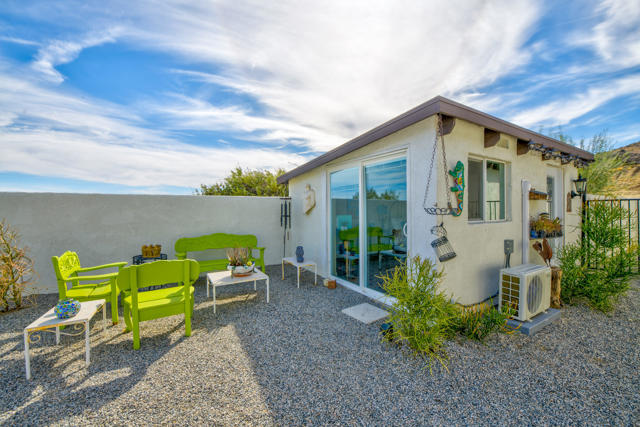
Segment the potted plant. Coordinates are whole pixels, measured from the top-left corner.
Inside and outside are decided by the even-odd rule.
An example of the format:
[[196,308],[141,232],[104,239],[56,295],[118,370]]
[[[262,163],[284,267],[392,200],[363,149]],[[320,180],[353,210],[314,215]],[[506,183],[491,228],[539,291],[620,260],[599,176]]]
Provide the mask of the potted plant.
[[231,271],[232,276],[238,276],[238,277],[250,275],[253,271],[254,267],[253,263],[250,259],[249,254],[249,250],[246,248],[232,248],[227,251],[227,257],[229,262],[227,268],[227,269]]

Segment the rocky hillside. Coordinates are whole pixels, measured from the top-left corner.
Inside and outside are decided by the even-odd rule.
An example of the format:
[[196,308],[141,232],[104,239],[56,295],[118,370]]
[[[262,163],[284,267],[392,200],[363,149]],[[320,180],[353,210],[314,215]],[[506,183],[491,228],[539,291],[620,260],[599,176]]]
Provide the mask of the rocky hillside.
[[627,198],[640,198],[640,141],[617,149],[613,151],[627,155],[629,167],[617,177],[619,188],[616,194],[618,197]]

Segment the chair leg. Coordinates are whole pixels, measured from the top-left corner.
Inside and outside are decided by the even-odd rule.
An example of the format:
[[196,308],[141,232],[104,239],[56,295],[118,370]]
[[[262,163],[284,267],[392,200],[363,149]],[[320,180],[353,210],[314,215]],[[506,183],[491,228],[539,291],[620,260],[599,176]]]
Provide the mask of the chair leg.
[[139,324],[138,322],[134,322],[133,327],[133,349],[137,351],[140,347],[140,337]]
[[113,325],[117,325],[119,321],[118,306],[118,296],[116,293],[112,292],[111,297],[111,311],[112,323]]
[[132,323],[130,315],[131,315],[128,305],[123,305],[123,315],[125,322],[125,332],[130,332],[132,329]]

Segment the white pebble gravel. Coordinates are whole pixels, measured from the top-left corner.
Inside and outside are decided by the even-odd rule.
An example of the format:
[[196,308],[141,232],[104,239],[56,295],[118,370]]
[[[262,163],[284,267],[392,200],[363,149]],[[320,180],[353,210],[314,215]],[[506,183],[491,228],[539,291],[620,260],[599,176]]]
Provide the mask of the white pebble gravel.
[[371,300],[340,287],[334,290],[313,285],[313,274],[304,272],[300,289],[296,288],[293,269],[282,282],[279,265],[266,269],[271,278],[271,302],[266,304],[264,284],[254,293],[252,284],[219,289],[216,316],[201,279],[197,284],[192,337],[185,337],[182,316],[144,322],[141,327],[141,350],[133,351],[130,333],[122,333],[122,323],[103,332],[101,322],[93,322],[91,365],[85,369],[82,337],[62,337],[62,346],[55,346],[53,334],[45,334],[32,351],[32,381],[25,380],[21,329],[53,305],[58,295],[39,295],[36,306],[0,316],[0,425],[131,425],[135,424],[238,425],[427,425],[640,425],[640,293],[636,285],[608,316],[579,305],[562,311],[562,319],[531,338],[520,334],[493,336],[484,344],[462,340],[448,343],[449,372],[436,366],[432,374],[418,361],[379,341],[379,322],[367,326],[341,313],[342,309]]

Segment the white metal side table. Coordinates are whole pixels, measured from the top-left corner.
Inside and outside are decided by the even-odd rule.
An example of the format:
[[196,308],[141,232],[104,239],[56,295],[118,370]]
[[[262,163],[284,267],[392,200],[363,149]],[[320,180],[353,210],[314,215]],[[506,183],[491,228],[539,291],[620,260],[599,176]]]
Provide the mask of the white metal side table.
[[299,263],[295,257],[286,257],[282,259],[282,279],[284,279],[284,267],[285,263],[293,265],[297,270],[297,284],[298,290],[300,287],[300,273],[302,267],[314,267],[314,285],[317,284],[317,266],[316,262],[309,260],[305,260]]
[[207,273],[207,297],[209,297],[209,287],[213,287],[213,299],[214,313],[216,313],[216,287],[222,286],[226,286],[240,283],[244,283],[254,281],[254,290],[257,290],[257,280],[266,280],[266,302],[269,303],[269,277],[258,269],[254,267],[254,271],[249,276],[232,276],[230,271],[220,271]]
[[[24,349],[26,376],[27,379],[31,379],[30,358],[30,344],[41,340],[40,332],[55,332],[56,340],[56,344],[60,344],[60,335],[81,335],[84,331],[85,337],[85,358],[86,366],[89,366],[90,360],[90,329],[89,325],[91,318],[102,308],[104,329],[105,331],[107,325],[106,316],[106,302],[103,298],[99,300],[81,302],[81,306],[79,312],[71,318],[65,319],[59,319],[54,313],[55,306],[49,310],[39,318],[33,322],[24,329]],[[72,332],[61,332],[59,327],[75,325]]]

